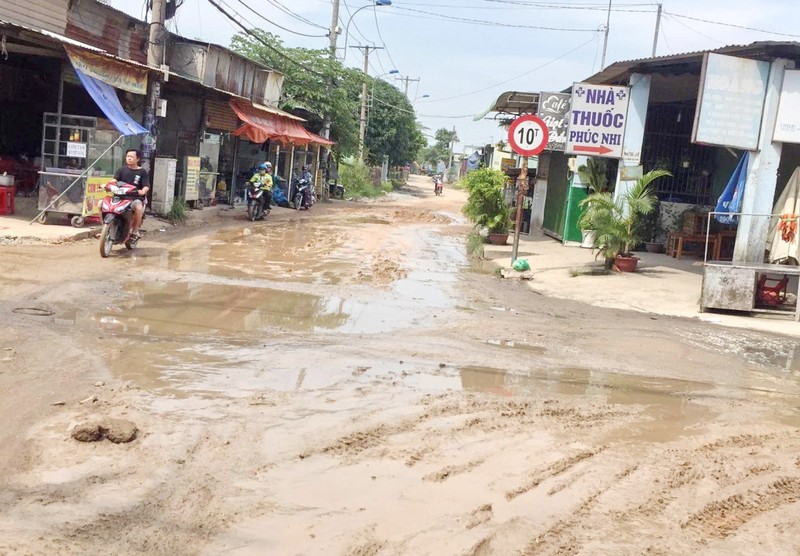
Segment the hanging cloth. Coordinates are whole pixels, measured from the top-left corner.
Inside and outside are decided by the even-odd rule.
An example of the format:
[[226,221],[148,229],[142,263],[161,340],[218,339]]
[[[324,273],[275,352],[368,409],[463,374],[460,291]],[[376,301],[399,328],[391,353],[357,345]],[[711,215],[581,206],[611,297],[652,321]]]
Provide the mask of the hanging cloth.
[[800,166],[794,171],[774,206],[772,213],[780,216],[771,218],[766,248],[769,252],[769,262],[791,262],[795,265],[800,258],[800,237],[798,233],[798,223],[800,219]]
[[115,90],[112,86],[107,84],[84,73],[76,67],[75,71],[84,87],[102,111],[120,133],[125,136],[142,134],[147,133],[147,130],[130,117],[121,106],[120,102]]
[[734,214],[741,212],[742,203],[747,174],[749,159],[749,152],[746,151],[739,161],[722,194],[719,198],[716,205],[715,212],[730,213],[732,214],[719,214],[715,215],[715,219],[722,224],[732,224],[738,222],[738,215]]

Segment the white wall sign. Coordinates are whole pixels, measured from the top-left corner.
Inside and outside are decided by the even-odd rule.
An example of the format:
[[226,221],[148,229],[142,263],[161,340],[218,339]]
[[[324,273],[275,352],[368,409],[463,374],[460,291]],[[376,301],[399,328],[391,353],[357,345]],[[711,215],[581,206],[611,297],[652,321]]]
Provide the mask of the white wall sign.
[[87,154],[87,144],[79,142],[67,142],[66,155],[67,157],[86,158]]
[[623,142],[630,92],[628,87],[599,85],[587,83],[574,83],[572,93],[565,153],[578,155],[622,158]]
[[780,96],[779,105],[773,137],[773,141],[777,142],[800,143],[800,70],[786,70],[785,72],[783,85]]
[[707,53],[704,59],[697,108],[692,137],[693,142],[751,150],[757,150],[770,64],[766,62],[711,53]]

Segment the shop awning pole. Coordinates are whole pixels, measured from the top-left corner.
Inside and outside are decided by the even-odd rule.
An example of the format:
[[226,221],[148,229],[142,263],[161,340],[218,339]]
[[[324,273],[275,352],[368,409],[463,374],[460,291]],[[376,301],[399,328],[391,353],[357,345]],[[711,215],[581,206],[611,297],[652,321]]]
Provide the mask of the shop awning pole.
[[100,155],[61,193],[44,209],[36,215],[34,219],[29,222],[29,225],[34,223],[64,195],[81,179],[85,176],[103,156],[113,149],[126,135],[119,135],[117,139]]

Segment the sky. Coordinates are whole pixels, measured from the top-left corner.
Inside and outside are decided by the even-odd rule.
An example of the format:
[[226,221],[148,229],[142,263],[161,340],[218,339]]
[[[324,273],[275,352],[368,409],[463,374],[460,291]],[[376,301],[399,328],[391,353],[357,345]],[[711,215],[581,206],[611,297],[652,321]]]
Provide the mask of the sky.
[[[657,57],[761,41],[800,41],[800,29],[796,25],[796,0],[631,0],[590,1],[568,0],[392,0],[390,6],[376,6],[370,0],[340,0],[338,55],[348,66],[363,69],[364,55],[352,46],[367,45],[383,48],[370,53],[369,74],[395,84],[403,92],[406,88],[430,143],[437,128],[455,129],[460,141],[455,150],[466,151],[507,138],[491,113],[477,122],[473,117],[485,111],[504,91],[560,91],[600,71],[605,49],[605,67],[615,62],[651,57],[655,35],[658,3],[662,6],[656,49]],[[327,48],[333,11],[333,0],[215,0],[250,28],[257,27],[279,35],[287,47]],[[240,31],[207,0],[185,0],[167,28],[183,36],[229,47],[232,36]],[[144,0],[107,0],[110,5],[143,20]]]

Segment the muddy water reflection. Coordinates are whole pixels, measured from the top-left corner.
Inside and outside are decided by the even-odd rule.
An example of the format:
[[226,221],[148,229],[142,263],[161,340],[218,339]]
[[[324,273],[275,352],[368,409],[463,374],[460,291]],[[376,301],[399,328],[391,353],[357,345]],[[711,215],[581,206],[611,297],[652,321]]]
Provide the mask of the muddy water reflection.
[[[183,283],[156,283],[134,282],[125,286],[130,296],[110,312],[95,315],[95,319],[103,329],[163,336],[202,334],[226,335],[263,330],[272,327],[304,332],[379,333],[412,325],[416,317],[412,305],[413,299],[396,297],[381,301],[348,299],[264,288],[234,286],[229,284]],[[444,304],[448,300],[438,297],[438,303]]]

